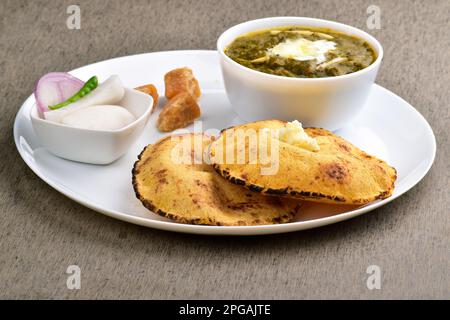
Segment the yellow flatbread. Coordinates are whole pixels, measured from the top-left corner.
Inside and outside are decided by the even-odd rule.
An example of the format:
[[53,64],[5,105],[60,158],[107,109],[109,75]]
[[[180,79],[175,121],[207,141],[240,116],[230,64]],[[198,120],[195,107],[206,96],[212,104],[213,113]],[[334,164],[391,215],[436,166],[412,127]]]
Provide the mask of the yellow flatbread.
[[212,138],[201,134],[186,134],[173,137],[164,138],[153,145],[149,145],[143,150],[134,166],[133,173],[133,185],[137,198],[150,210],[160,215],[182,223],[231,226],[244,225],[259,225],[290,222],[299,209],[299,201],[266,196],[248,191],[246,188],[234,184],[224,179],[214,171],[213,167],[204,161],[203,155],[207,153]]
[[[276,120],[268,120],[251,123],[223,130],[219,138],[211,145],[210,152],[211,162],[217,172],[230,181],[242,185],[255,192],[301,199],[311,201],[342,204],[362,205],[380,199],[387,198],[392,194],[396,177],[396,170],[385,162],[364,152],[342,138],[327,130],[315,128],[305,128],[306,133],[317,140],[320,147],[320,151],[310,151],[278,140],[278,166],[276,172],[272,174],[262,174],[262,169],[266,166],[247,159],[242,163],[236,162],[236,154],[254,149],[254,145],[250,148],[250,139],[246,139],[244,143],[236,142],[235,130],[252,130],[256,132],[259,140],[263,128],[275,129],[285,127],[285,122]],[[235,154],[234,162],[227,161],[229,154]],[[227,139],[227,134],[234,138]]]

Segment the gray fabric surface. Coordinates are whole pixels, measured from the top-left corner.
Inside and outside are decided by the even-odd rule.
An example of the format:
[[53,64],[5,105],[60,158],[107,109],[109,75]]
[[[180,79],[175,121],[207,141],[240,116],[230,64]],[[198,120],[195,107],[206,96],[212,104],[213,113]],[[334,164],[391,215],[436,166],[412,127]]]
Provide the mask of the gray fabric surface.
[[[450,223],[449,210],[449,82],[450,40],[449,33],[450,1],[404,1],[379,0],[374,3],[381,7],[381,29],[369,31],[384,44],[385,56],[377,82],[404,98],[419,110],[430,123],[437,137],[438,151],[434,166],[422,182],[399,199],[369,214],[341,223],[317,229],[289,234],[259,237],[211,237],[177,234],[149,229],[114,220],[79,205],[55,191],[34,175],[20,158],[13,143],[12,130],[15,113],[32,90],[34,81],[41,75],[52,70],[68,70],[94,62],[114,57],[145,52],[176,49],[214,49],[216,39],[223,30],[239,22],[260,17],[286,15],[307,16],[337,20],[366,30],[366,9],[373,1],[205,1],[78,1],[82,11],[81,31],[66,28],[66,7],[76,1],[2,1],[0,5],[0,94],[2,101],[0,123],[1,154],[0,169],[0,298],[283,298],[450,298],[449,252]],[[366,268],[372,264],[380,265],[382,273],[382,289],[370,291],[366,287]],[[72,264],[80,265],[82,273],[81,290],[67,290],[65,269]]]

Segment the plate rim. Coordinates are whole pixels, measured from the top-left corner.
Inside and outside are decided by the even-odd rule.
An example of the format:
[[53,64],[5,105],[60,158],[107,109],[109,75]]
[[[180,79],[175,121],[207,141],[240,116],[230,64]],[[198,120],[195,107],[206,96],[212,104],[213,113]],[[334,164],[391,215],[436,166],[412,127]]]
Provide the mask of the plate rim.
[[[98,212],[112,218],[142,226],[161,230],[184,233],[211,235],[260,235],[284,233],[299,231],[323,226],[339,222],[353,218],[380,207],[396,199],[417,185],[425,176],[431,168],[435,160],[436,154],[436,139],[433,131],[429,123],[420,112],[404,99],[393,92],[375,83],[374,86],[385,93],[398,99],[414,112],[424,124],[432,143],[431,146],[432,151],[431,159],[418,178],[400,193],[383,200],[362,207],[357,209],[327,217],[304,221],[299,221],[282,224],[250,226],[215,226],[184,224],[170,221],[157,220],[136,216],[132,216],[113,209],[105,209],[91,200],[85,199],[81,196],[60,184],[47,177],[33,162],[29,160],[20,144],[19,127],[19,117],[26,112],[24,110],[28,105],[34,99],[32,94],[26,98],[18,110],[14,119],[13,132],[14,141],[17,149],[22,159],[31,170],[42,180],[55,190],[72,200],[90,209]],[[159,51],[122,56],[95,62],[69,71],[69,73],[75,72],[82,68],[95,66],[97,64],[110,61],[139,56],[157,54],[218,54],[217,50],[171,50],[169,51]]]

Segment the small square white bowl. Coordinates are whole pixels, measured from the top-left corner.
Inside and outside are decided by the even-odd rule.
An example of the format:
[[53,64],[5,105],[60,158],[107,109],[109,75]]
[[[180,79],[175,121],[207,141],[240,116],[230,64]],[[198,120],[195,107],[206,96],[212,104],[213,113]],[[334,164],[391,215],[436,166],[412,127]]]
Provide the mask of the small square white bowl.
[[133,89],[125,88],[125,93],[123,99],[116,104],[125,108],[135,116],[136,120],[130,124],[118,130],[93,130],[73,127],[42,119],[35,104],[31,109],[30,116],[33,128],[41,143],[47,150],[55,155],[66,159],[85,163],[96,164],[108,164],[116,160],[124,154],[137,139],[141,134],[151,114],[153,98],[149,95]]

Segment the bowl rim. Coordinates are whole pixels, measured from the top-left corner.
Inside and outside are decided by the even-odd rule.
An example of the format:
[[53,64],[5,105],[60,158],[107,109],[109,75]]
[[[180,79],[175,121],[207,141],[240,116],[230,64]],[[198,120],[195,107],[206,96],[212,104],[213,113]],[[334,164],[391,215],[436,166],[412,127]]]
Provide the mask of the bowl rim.
[[152,96],[132,88],[125,87],[125,91],[129,91],[133,94],[142,95],[150,98],[149,107],[143,112],[141,116],[137,117],[134,121],[127,125],[119,129],[111,130],[100,130],[83,128],[71,126],[64,124],[52,121],[47,120],[40,117],[38,111],[36,101],[30,109],[30,117],[32,121],[37,121],[46,125],[55,126],[53,127],[69,128],[76,131],[81,131],[91,133],[120,133],[129,129],[136,125],[143,120],[148,117],[152,110],[152,105],[154,101]]
[[[226,62],[230,63],[239,69],[245,72],[249,72],[258,76],[274,80],[276,79],[281,80],[295,82],[310,82],[331,81],[341,79],[346,79],[364,74],[378,68],[383,58],[384,52],[381,43],[374,37],[368,33],[358,28],[342,23],[330,20],[307,17],[291,16],[277,16],[275,17],[268,17],[246,21],[235,25],[225,30],[218,38],[216,44],[217,50],[219,54]],[[258,22],[271,22],[275,21],[280,21],[279,27],[293,25],[303,26],[308,27],[308,22],[314,22],[327,24],[332,26],[325,26],[333,30],[337,27],[352,29],[357,32],[363,35],[363,39],[371,44],[377,52],[377,58],[372,64],[365,68],[351,73],[342,75],[317,78],[304,78],[288,77],[266,73],[246,67],[238,63],[226,55],[224,50],[231,42],[227,44],[223,44],[223,38],[229,33],[245,26],[251,25]],[[298,23],[282,23],[287,20],[298,20]],[[265,28],[256,28],[252,31],[263,30]],[[245,32],[235,37],[236,38],[249,32]],[[336,31],[345,32],[338,29]]]

